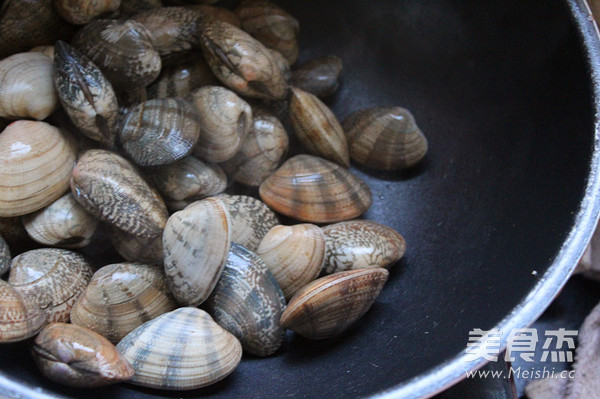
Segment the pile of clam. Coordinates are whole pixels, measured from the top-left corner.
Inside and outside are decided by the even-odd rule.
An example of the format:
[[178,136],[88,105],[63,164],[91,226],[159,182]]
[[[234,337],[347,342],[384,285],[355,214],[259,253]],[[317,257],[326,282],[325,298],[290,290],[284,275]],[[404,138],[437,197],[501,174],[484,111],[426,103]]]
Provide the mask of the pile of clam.
[[[220,381],[235,370],[244,351],[257,356],[273,356],[283,344],[286,328],[310,339],[326,339],[341,333],[368,311],[388,279],[388,268],[402,257],[406,248],[403,237],[391,228],[372,221],[357,219],[369,209],[373,198],[367,184],[349,170],[351,160],[368,168],[395,170],[413,166],[424,157],[428,144],[409,111],[399,107],[360,109],[340,123],[324,101],[337,90],[343,61],[330,54],[291,69],[298,57],[298,21],[269,0],[241,0],[233,10],[205,4],[162,5],[160,0],[5,0],[0,11],[0,197],[0,272],[7,280],[0,280],[0,344],[31,339],[31,352],[41,372],[54,381],[74,387],[95,387],[123,381],[158,389],[181,390],[198,388]],[[106,234],[124,261],[100,267],[81,248],[97,245]],[[282,225],[280,220],[297,220],[301,224]]]

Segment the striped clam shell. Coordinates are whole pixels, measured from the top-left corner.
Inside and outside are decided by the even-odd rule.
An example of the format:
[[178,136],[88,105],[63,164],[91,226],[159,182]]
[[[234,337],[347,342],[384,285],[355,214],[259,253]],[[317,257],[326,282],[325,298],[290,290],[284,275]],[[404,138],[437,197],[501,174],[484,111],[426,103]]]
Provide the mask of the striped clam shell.
[[150,266],[139,263],[119,263],[102,267],[94,275],[86,289],[71,311],[71,322],[94,331],[112,342],[117,343],[130,332],[142,324],[176,308],[176,303],[169,294],[164,274],[160,268]]
[[0,276],[7,272],[9,270],[12,258],[11,257],[10,249],[8,245],[1,235],[0,236]]
[[19,292],[7,282],[0,279],[0,343],[5,343],[21,341],[29,338],[37,334],[46,323],[46,316],[39,308],[33,300]]
[[109,237],[111,242],[119,254],[127,261],[158,265],[162,265],[163,261],[163,255],[162,236],[160,235],[153,237],[140,237],[133,235],[114,227],[110,226],[108,230]]
[[321,98],[332,95],[339,88],[339,78],[342,70],[343,64],[342,60],[338,57],[334,55],[328,55],[316,58],[307,62],[292,72],[292,79],[291,81],[294,86]]
[[289,159],[272,175],[261,184],[259,191],[261,199],[274,210],[298,220],[314,223],[329,223],[356,218],[368,210],[371,204],[371,193],[366,183],[343,167],[318,157],[302,154]]
[[242,348],[238,340],[231,334],[214,322],[208,313],[197,308],[185,307],[174,310],[144,324],[130,333],[117,345],[117,349],[134,367],[136,373],[130,382],[136,385],[167,390],[190,390],[210,385],[221,380],[233,372],[241,360]]

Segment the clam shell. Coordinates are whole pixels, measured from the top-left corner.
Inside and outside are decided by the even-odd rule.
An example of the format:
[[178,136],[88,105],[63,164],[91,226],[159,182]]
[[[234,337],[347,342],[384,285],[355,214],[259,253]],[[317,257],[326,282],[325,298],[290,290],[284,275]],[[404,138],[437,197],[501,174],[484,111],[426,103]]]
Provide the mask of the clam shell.
[[135,236],[114,227],[109,227],[109,236],[110,240],[117,251],[123,258],[131,262],[139,262],[149,264],[162,265],[163,261],[163,254],[162,235],[147,238]]
[[30,49],[29,51],[32,52],[38,52],[43,54],[50,58],[52,60],[54,60],[54,45],[40,45],[42,46],[37,46]]
[[88,150],[80,158],[72,173],[71,188],[74,196],[83,208],[98,218],[133,235],[141,237],[155,237],[161,234],[168,217],[167,209],[159,195],[147,184],[131,164],[119,155],[105,150]]
[[302,154],[289,159],[272,175],[261,184],[259,191],[261,199],[274,210],[298,220],[316,223],[329,223],[356,218],[368,210],[371,204],[371,194],[369,188],[361,179],[335,163],[316,157]]
[[117,350],[134,366],[135,374],[130,383],[152,388],[172,390],[188,390],[203,387],[221,380],[234,371],[241,359],[242,353],[241,345],[235,337],[217,324],[207,313],[199,309],[187,307],[174,310],[144,324],[129,334],[117,345]]
[[76,325],[61,323],[54,323],[45,327],[36,338],[32,350],[35,363],[44,376],[55,382],[72,387],[83,388],[90,388],[104,386],[127,380],[133,377],[135,371],[110,342],[100,335],[88,329]]
[[231,333],[240,341],[244,350],[258,356],[267,356],[272,354],[283,344],[285,330],[281,328],[279,321],[286,304],[282,291],[277,282],[265,264],[256,254],[237,244],[233,243],[230,249],[226,265],[216,286],[206,304],[208,312],[213,316],[214,320]]
[[162,7],[162,3],[161,0],[121,0],[121,4],[119,8],[119,14],[123,17],[128,17],[137,14],[142,11],[149,10],[155,8]]
[[329,274],[349,270],[381,267],[386,268],[402,258],[406,250],[406,244],[404,238],[392,228],[372,221],[364,220],[352,220],[327,226],[322,228],[325,239],[326,252],[323,267],[323,272]]
[[337,163],[347,168],[351,165],[348,150],[348,145],[341,126],[332,111],[320,100],[315,96],[300,89],[292,87],[291,92],[291,98],[289,106],[289,114],[291,123],[296,135],[304,147],[311,153],[332,161]]
[[123,122],[119,140],[125,152],[137,164],[141,166],[159,166],[172,164],[188,155],[198,140],[201,125],[198,116],[192,106],[186,101],[179,99],[152,99],[133,107]]
[[292,75],[290,64],[280,52],[269,48],[269,52],[273,58],[274,61],[279,68],[281,70],[285,80],[289,85]]
[[5,343],[21,341],[30,338],[39,332],[46,322],[46,316],[32,300],[19,292],[8,283],[0,279],[0,343]]
[[[241,22],[238,16],[234,13],[225,7],[215,6],[207,4],[194,4],[190,5],[186,5],[185,7],[190,8],[201,11],[206,14],[214,18],[219,20],[230,24],[238,28],[242,27],[241,26]],[[210,1],[214,3],[216,1]]]
[[9,247],[5,240],[0,235],[0,276],[7,272],[9,270],[11,263],[12,258],[11,255]]
[[220,198],[208,198],[194,203],[183,210],[175,213],[168,219],[163,236],[164,260],[164,266],[169,287],[176,299],[181,303],[192,306],[196,306],[204,302],[214,288],[225,265],[231,242],[231,217],[225,204]]
[[176,308],[176,303],[169,293],[164,275],[161,269],[139,263],[119,263],[102,267],[95,273],[87,287],[71,311],[71,322],[94,331],[112,342],[117,343],[130,332],[142,324]]
[[119,8],[121,0],[90,0],[86,1],[74,0],[54,0],[54,6],[59,15],[70,23],[77,25],[81,25],[86,24],[95,18],[104,15],[116,12]]
[[332,95],[339,88],[339,78],[342,70],[343,64],[342,60],[338,57],[333,55],[328,55],[315,58],[302,65],[301,67],[293,71],[291,81],[294,86],[321,98]]
[[30,237],[35,241],[41,244],[49,246],[55,246],[67,248],[80,248],[89,244],[92,236],[96,230],[99,222],[90,214],[83,209],[77,202],[70,192],[43,209],[22,217],[23,224]]
[[347,271],[338,273],[317,279],[296,293],[289,303],[281,318],[281,325],[309,339],[325,339],[338,335],[363,316],[370,308],[376,299],[387,280],[389,274],[386,269],[376,268]]
[[0,116],[11,119],[30,118],[41,120],[50,115],[58,107],[58,98],[54,85],[52,60],[43,54],[36,52],[27,52],[13,55],[0,61]]
[[49,248],[43,248],[25,252],[15,257],[12,261],[8,281],[15,289],[35,302],[40,309],[46,313],[48,322],[67,322],[72,308],[79,296],[83,293],[93,274],[93,269],[83,256],[68,250]]
[[300,224],[292,226],[279,225],[272,228],[262,240],[257,250],[257,254],[269,268],[284,293],[286,299],[290,299],[298,290],[317,278],[321,270],[325,253],[325,241],[323,233],[319,227],[311,224]]
[[406,109],[399,107],[389,107],[387,108],[368,108],[357,111],[347,117],[343,124],[348,140],[352,160],[369,167],[377,169],[390,170],[404,169],[415,165],[425,156],[428,148],[427,140],[416,124],[413,115]]
[[0,217],[19,216],[36,211],[48,205],[63,195],[68,188],[69,181],[75,160],[75,150],[64,134],[56,128],[44,122],[26,121],[15,121],[0,134]]

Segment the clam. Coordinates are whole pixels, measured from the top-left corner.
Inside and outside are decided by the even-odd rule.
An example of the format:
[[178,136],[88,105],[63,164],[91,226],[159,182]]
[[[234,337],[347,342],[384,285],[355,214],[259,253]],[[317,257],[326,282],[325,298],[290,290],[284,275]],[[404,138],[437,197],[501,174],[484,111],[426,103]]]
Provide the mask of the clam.
[[0,276],[7,272],[9,270],[11,262],[11,255],[9,247],[5,240],[0,235]]
[[317,279],[297,292],[289,303],[281,318],[281,325],[309,339],[324,339],[332,337],[341,333],[363,316],[370,308],[376,299],[387,280],[389,274],[386,269],[376,268],[372,269],[364,269],[341,272]]
[[162,315],[142,325],[130,333],[117,345],[117,350],[134,366],[135,374],[130,383],[137,385],[153,388],[171,390],[189,390],[206,386],[223,379],[235,370],[241,360],[242,350],[240,343],[234,336],[221,327],[204,311],[196,308],[184,307]]
[[200,135],[193,154],[210,162],[223,162],[233,157],[238,151],[247,135],[252,123],[252,111],[249,105],[232,91],[222,87],[214,86],[206,86],[192,92],[191,99],[198,113],[201,127]]
[[258,186],[269,176],[276,170],[288,149],[288,136],[281,122],[273,115],[265,111],[259,110],[254,110],[252,125],[245,140],[237,153],[230,159],[221,164],[227,173],[231,175],[233,179],[249,186]]
[[269,49],[269,51],[274,60],[274,61],[279,68],[281,70],[285,80],[288,84],[290,82],[292,75],[291,68],[289,63],[281,53],[273,49]]
[[40,45],[42,46],[37,46],[30,49],[29,51],[32,52],[38,52],[43,54],[47,56],[51,59],[53,60],[54,58],[54,45]]
[[111,242],[117,251],[122,257],[131,262],[139,262],[149,264],[163,265],[163,256],[162,235],[146,238],[133,235],[114,227],[109,227],[109,237]]
[[331,223],[356,218],[368,210],[371,204],[371,194],[369,188],[361,179],[335,163],[313,156],[302,154],[289,159],[272,175],[263,182],[259,188],[260,198],[274,210],[298,220],[315,223]]
[[194,203],[183,210],[175,213],[168,219],[163,236],[164,260],[164,266],[170,290],[178,301],[186,305],[196,306],[204,302],[214,288],[225,265],[231,242],[231,218],[224,202],[218,198],[211,197]]
[[62,41],[58,41],[55,45],[54,68],[54,81],[61,104],[78,130],[90,139],[103,143],[106,147],[112,147],[116,136],[116,125],[118,121],[118,107],[117,98],[111,84],[104,76],[100,70],[90,59],[74,48]]
[[72,323],[92,330],[114,343],[117,343],[130,332],[142,324],[176,308],[176,303],[169,293],[162,269],[139,263],[119,263],[102,267],[94,275],[86,289],[72,309],[70,319]]
[[141,24],[132,20],[96,20],[89,23],[78,32],[74,38],[72,44],[87,56],[99,67],[110,82],[121,90],[128,90],[146,86],[156,79],[160,72],[161,66],[160,54],[154,48],[152,42],[152,34]]
[[122,356],[110,342],[100,335],[88,329],[76,325],[61,323],[54,323],[45,327],[36,338],[32,347],[32,351],[35,363],[44,376],[55,382],[72,387],[83,388],[91,388],[109,385],[130,379],[134,375],[134,370],[130,363],[126,360]]
[[98,222],[95,218],[84,210],[77,202],[70,192],[43,209],[22,217],[23,224],[30,237],[35,241],[41,244],[49,246],[55,246],[67,248],[80,248],[89,244],[92,236],[96,230]]
[[76,25],[83,25],[98,17],[116,12],[119,8],[121,0],[91,0],[87,1],[73,0],[54,0],[54,6],[59,15],[67,21]]
[[321,98],[332,95],[339,88],[339,79],[343,65],[342,61],[339,57],[332,55],[321,56],[323,57],[314,58],[292,72],[292,85]]
[[119,14],[123,17],[129,17],[138,13],[142,11],[149,10],[155,8],[162,7],[162,3],[161,0],[121,0],[121,4],[119,8]]
[[268,267],[279,284],[284,294],[286,299],[290,299],[298,290],[317,278],[321,270],[325,253],[325,241],[323,233],[319,227],[311,224],[299,224],[291,226],[278,225],[272,228],[262,240],[256,252]]
[[67,322],[72,308],[78,298],[84,291],[93,274],[93,269],[83,256],[71,251],[52,248],[43,248],[25,252],[15,257],[12,261],[8,282],[21,293],[34,301],[40,309],[46,313],[48,322]]
[[0,116],[10,119],[29,118],[40,120],[44,119],[58,107],[58,99],[52,76],[53,71],[52,60],[43,54],[36,52],[27,52],[15,54],[0,61]]
[[196,143],[200,132],[200,121],[193,107],[186,101],[179,99],[152,99],[137,105],[132,108],[122,123],[122,127],[119,138],[120,143],[126,153],[137,164],[141,166],[158,166],[171,164],[183,158],[189,154]]
[[7,343],[21,341],[30,338],[39,332],[46,322],[46,317],[33,300],[22,294],[5,281],[0,279],[0,343]]
[[327,274],[349,270],[381,267],[385,269],[403,257],[406,249],[405,239],[397,232],[391,228],[373,221],[363,220],[351,220],[323,227],[326,251],[323,272]]
[[289,105],[289,114],[291,123],[296,135],[304,147],[311,153],[322,157],[337,163],[345,167],[350,167],[350,162],[347,141],[341,126],[332,111],[320,100],[316,96],[297,88],[291,88],[291,99]]
[[274,100],[282,100],[287,94],[287,84],[279,66],[274,60],[268,49],[250,35],[230,24],[216,20],[212,20],[206,24],[205,28],[201,33],[201,45],[202,51],[210,67],[219,80],[236,92],[244,96]]
[[275,213],[268,208],[264,203],[259,200],[249,196],[239,195],[223,195],[218,196],[226,205],[231,217],[231,240],[239,244],[252,251],[256,250],[260,242],[270,229],[280,223]]
[[283,342],[285,330],[281,328],[279,321],[285,307],[285,300],[280,287],[266,265],[256,254],[237,244],[233,243],[231,247],[225,267],[213,292],[206,303],[207,309],[217,323],[235,336],[241,343],[244,350],[258,356],[267,356],[272,354],[280,347]]
[[44,122],[30,121],[15,121],[0,134],[0,190],[0,217],[19,216],[36,211],[50,204],[64,194],[68,187],[76,156],[75,149],[65,134],[54,127]]
[[377,169],[390,170],[404,169],[416,165],[426,154],[428,147],[427,140],[416,124],[413,115],[406,109],[399,107],[365,108],[353,113],[342,123],[347,136],[352,160],[369,167]]
[[215,6],[207,4],[194,4],[190,5],[185,5],[185,7],[195,9],[201,11],[206,14],[214,18],[219,20],[230,24],[238,28],[242,27],[241,26],[241,22],[238,16],[230,10],[224,7]]

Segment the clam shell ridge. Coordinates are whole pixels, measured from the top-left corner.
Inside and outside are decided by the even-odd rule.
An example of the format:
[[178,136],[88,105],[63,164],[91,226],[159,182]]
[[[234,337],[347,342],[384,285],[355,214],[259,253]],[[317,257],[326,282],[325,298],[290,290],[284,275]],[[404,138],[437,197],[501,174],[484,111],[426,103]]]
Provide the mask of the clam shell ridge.
[[184,307],[162,315],[142,325],[130,333],[117,345],[117,349],[134,367],[136,373],[130,382],[136,385],[167,390],[188,390],[203,387],[221,380],[234,371],[242,357],[242,346],[236,338],[212,320],[208,313],[196,308]]
[[263,182],[259,188],[259,193],[262,200],[274,210],[298,220],[314,223],[331,223],[356,218],[368,210],[371,204],[371,193],[365,182],[342,167],[332,162],[313,156],[302,154],[289,159],[272,175]]
[[36,304],[25,295],[23,295],[16,290],[8,283],[0,279],[0,343],[5,343],[21,341],[31,337],[39,332],[46,322],[46,317]]

